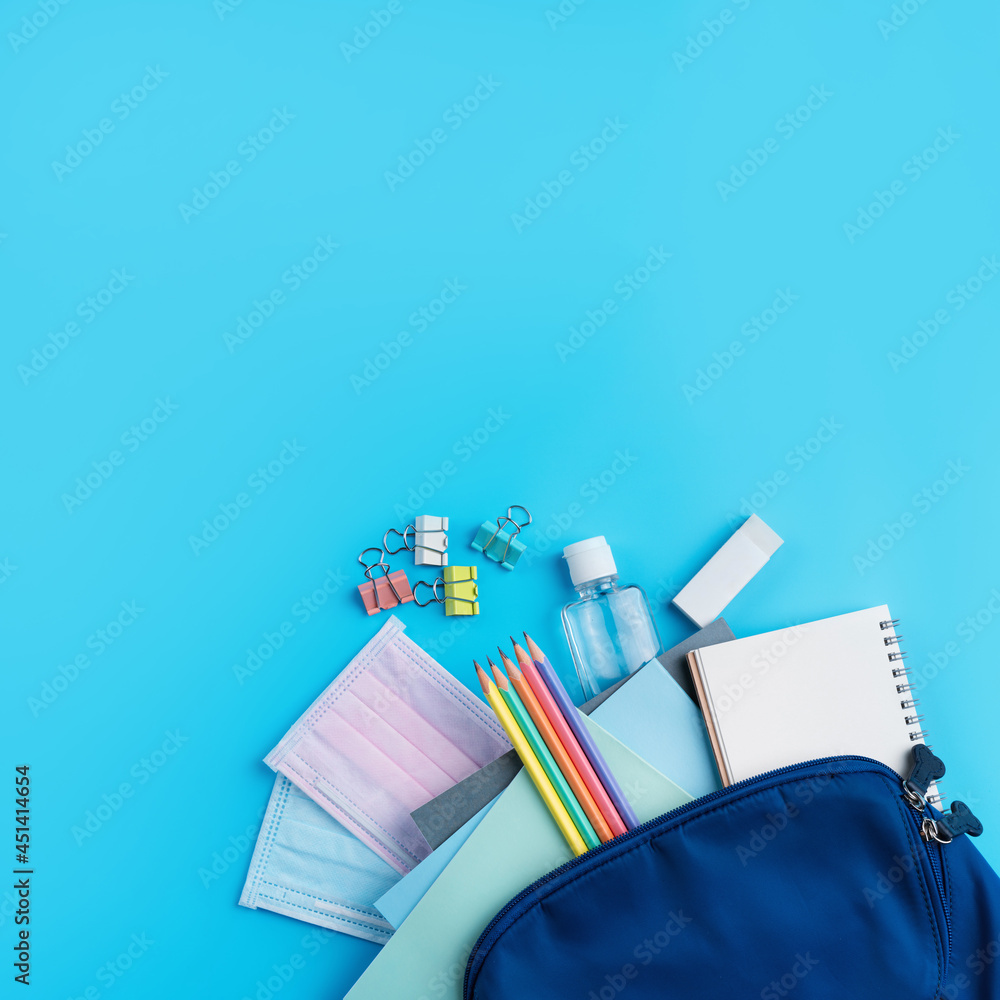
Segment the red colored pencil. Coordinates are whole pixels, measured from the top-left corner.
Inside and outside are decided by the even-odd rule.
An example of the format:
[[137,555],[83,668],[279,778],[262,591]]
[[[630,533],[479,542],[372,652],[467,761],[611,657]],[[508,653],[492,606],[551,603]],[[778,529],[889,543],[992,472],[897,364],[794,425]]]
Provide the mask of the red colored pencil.
[[515,653],[522,672],[532,690],[603,815],[613,835],[618,836],[627,832],[627,828],[602,782],[540,674],[533,660],[517,642],[513,642]]

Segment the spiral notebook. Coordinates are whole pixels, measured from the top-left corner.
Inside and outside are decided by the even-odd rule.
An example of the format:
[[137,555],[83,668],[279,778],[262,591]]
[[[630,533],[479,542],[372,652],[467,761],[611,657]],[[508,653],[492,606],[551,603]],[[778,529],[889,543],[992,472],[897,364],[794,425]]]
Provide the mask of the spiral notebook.
[[723,783],[727,785],[776,768],[811,759],[844,754],[862,755],[879,760],[905,775],[910,772],[912,743],[925,740],[915,700],[906,674],[895,624],[886,605],[694,650],[687,655]]

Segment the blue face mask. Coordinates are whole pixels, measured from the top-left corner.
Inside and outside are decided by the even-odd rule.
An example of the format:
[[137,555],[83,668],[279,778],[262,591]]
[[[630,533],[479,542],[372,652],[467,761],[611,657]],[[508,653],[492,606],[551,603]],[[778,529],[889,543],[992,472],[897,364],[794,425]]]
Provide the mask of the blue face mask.
[[402,877],[398,872],[315,803],[280,773],[276,779],[239,903],[249,908],[263,908],[384,945],[394,930],[372,904]]

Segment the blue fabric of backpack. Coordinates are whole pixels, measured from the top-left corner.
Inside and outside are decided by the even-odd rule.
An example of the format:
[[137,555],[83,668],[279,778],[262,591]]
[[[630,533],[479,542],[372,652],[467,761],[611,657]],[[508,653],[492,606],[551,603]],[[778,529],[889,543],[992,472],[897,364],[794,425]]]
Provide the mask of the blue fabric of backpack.
[[465,1000],[696,1000],[797,1000],[863,998],[920,1000],[1000,998],[1000,880],[966,835],[944,843],[921,836],[922,825],[942,818],[932,806],[907,798],[900,775],[883,764],[861,757],[838,757],[786,767],[697,799],[583,855],[539,880],[510,901],[485,930],[468,961]]

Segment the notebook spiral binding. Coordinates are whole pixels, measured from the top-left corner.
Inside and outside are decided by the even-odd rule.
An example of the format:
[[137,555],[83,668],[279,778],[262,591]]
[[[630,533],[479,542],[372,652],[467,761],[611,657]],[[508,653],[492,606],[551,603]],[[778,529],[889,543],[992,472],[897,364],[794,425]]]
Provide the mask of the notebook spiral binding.
[[[893,677],[897,679],[896,690],[898,694],[905,695],[913,690],[908,671],[903,662],[908,655],[898,648],[904,637],[895,634],[895,628],[899,623],[899,619],[880,621],[880,630],[893,629],[893,635],[883,637],[883,642],[886,647],[896,647],[886,654],[890,663]],[[928,733],[920,727],[925,716],[913,713],[920,700],[910,694],[900,700],[900,707],[907,713],[904,717],[905,724],[909,727],[917,727],[909,732],[911,742],[924,741]],[[937,806],[941,804],[942,798],[940,794],[933,794],[927,798]]]

